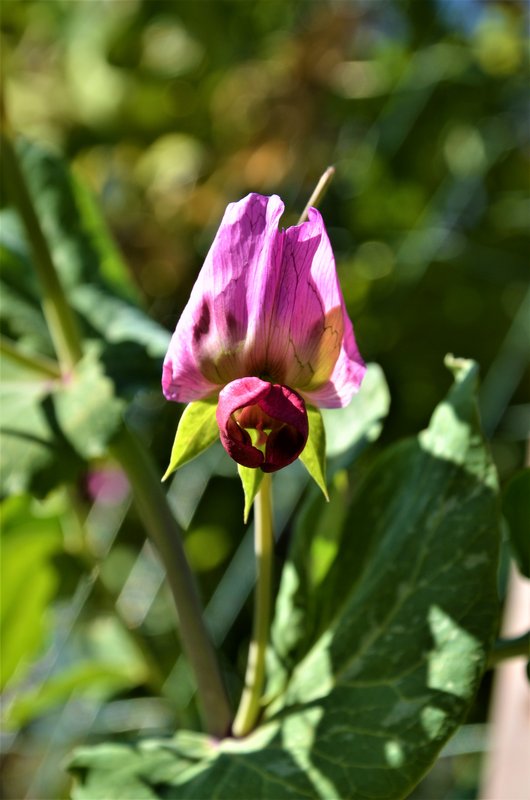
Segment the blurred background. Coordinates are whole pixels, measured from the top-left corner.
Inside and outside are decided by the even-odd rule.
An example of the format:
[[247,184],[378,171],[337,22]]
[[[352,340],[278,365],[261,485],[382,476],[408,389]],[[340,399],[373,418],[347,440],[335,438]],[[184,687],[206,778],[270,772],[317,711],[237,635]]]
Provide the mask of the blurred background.
[[[524,464],[529,427],[529,222],[528,10],[523,0],[216,0],[4,0],[2,7],[2,60],[7,108],[13,129],[65,156],[75,172],[92,190],[130,269],[130,277],[151,316],[169,331],[174,327],[227,204],[251,191],[280,194],[286,205],[285,225],[294,223],[324,168],[333,163],[337,175],[322,205],[348,307],[364,358],[382,364],[393,400],[381,441],[385,443],[423,428],[450,381],[442,359],[448,351],[481,363],[483,423],[503,482]],[[21,588],[33,583],[18,629],[3,739],[3,796],[11,799],[67,796],[61,761],[74,743],[197,724],[186,665],[178,655],[178,639],[160,567],[135,517],[122,475],[104,463],[86,487],[86,509],[80,521],[65,496],[11,498],[5,520],[26,535],[24,554],[11,557]],[[241,496],[232,468],[216,448],[178,474],[170,490],[176,516],[186,533],[186,547],[210,607],[210,622],[228,664],[244,664],[249,582],[245,567],[250,542],[241,521]],[[414,795],[418,800],[476,797],[485,739],[490,679],[486,679],[471,719]],[[165,468],[179,409],[166,407],[154,382],[140,391],[135,413],[159,414],[164,423],[152,427],[153,451]],[[302,476],[294,469],[291,495],[278,501],[284,524],[303,490]],[[75,530],[81,524],[87,528],[91,553],[79,552]]]

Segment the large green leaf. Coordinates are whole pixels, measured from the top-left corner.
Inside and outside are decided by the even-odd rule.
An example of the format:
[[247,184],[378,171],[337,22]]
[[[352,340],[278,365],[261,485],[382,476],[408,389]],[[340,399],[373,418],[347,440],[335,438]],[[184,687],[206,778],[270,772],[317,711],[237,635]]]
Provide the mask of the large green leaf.
[[[345,522],[349,534],[336,558],[353,566],[360,542],[369,540],[347,585],[346,566],[338,572],[330,625],[293,670],[285,690],[268,705],[265,722],[246,740],[215,742],[182,734],[172,740],[144,742],[134,747],[108,747],[80,750],[72,763],[80,781],[73,795],[78,800],[134,796],[150,798],[295,798],[342,798],[396,800],[407,796],[468,710],[485,665],[497,618],[496,581],[498,535],[496,475],[479,429],[475,406],[476,368],[468,362],[452,362],[456,382],[447,399],[437,409],[426,433],[391,448],[378,458],[356,492]],[[288,607],[278,611],[288,616]]]

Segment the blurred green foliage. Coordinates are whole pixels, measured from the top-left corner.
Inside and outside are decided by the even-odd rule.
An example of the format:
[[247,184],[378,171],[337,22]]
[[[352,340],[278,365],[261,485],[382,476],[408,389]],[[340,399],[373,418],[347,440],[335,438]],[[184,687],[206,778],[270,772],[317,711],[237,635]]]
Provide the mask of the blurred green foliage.
[[[174,327],[226,204],[250,191],[281,194],[287,205],[286,225],[294,222],[324,167],[333,162],[338,172],[322,208],[335,250],[344,293],[363,356],[381,364],[390,386],[393,406],[382,437],[390,440],[421,428],[449,382],[441,361],[447,351],[476,359],[483,369],[482,412],[501,477],[507,480],[523,463],[529,428],[528,365],[530,335],[527,80],[525,74],[525,3],[475,0],[240,0],[87,0],[4,0],[2,11],[2,61],[6,106],[13,129],[66,155],[78,177],[92,189],[131,271],[127,276],[93,215],[99,254],[106,253],[104,276],[125,298],[142,297],[152,317],[169,330]],[[124,495],[104,481],[97,492],[87,490],[80,505],[63,492],[41,503],[26,495],[9,501],[4,513],[5,631],[13,663],[4,663],[9,731],[4,738],[5,797],[56,798],[66,790],[58,762],[76,739],[196,723],[191,680],[178,654],[178,638],[159,566]],[[215,447],[176,475],[169,491],[175,514],[186,533],[187,550],[209,604],[209,621],[219,644],[223,639],[229,688],[237,694],[238,680],[229,664],[245,658],[240,632],[246,630],[250,543],[241,519],[242,500],[232,466]],[[179,409],[162,402],[152,361],[138,354],[136,382],[125,368],[122,383],[134,402],[128,413],[150,438],[162,472],[167,464]],[[139,324],[90,293],[77,297],[77,310],[109,339],[108,361],[122,367],[120,344]],[[7,328],[46,351],[46,333],[25,322],[24,307],[12,305]],[[305,485],[294,466],[292,480],[278,501],[281,529]],[[27,588],[15,627],[9,621],[11,592],[21,593],[14,576]],[[459,784],[458,769],[444,797],[471,796],[468,773]],[[140,333],[155,359],[162,350],[155,328]],[[74,262],[67,248],[56,256],[65,282]],[[89,218],[92,199],[78,186],[76,196]],[[24,559],[10,543],[14,534],[24,540]],[[44,188],[59,177],[34,174]]]

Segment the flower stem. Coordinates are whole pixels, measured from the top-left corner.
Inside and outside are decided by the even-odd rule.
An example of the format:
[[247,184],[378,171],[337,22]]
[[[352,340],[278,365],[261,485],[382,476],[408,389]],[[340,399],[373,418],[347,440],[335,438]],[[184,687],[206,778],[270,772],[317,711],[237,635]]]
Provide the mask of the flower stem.
[[249,649],[244,688],[232,730],[234,735],[238,737],[244,736],[252,730],[258,718],[265,677],[265,659],[269,633],[271,610],[271,595],[273,548],[274,541],[272,519],[271,475],[265,474],[255,501],[255,546],[257,569],[252,637]]
[[298,221],[299,225],[308,219],[308,212],[311,207],[318,207],[335,175],[335,168],[330,165],[325,171],[320,178],[303,211]]
[[61,376],[60,368],[57,362],[45,356],[34,354],[20,348],[17,343],[0,334],[0,354],[15,363],[30,370],[41,373],[43,377],[59,379]]
[[490,653],[488,661],[488,668],[493,668],[506,659],[522,656],[530,659],[530,630],[528,632],[518,637],[509,639],[500,639],[496,641]]

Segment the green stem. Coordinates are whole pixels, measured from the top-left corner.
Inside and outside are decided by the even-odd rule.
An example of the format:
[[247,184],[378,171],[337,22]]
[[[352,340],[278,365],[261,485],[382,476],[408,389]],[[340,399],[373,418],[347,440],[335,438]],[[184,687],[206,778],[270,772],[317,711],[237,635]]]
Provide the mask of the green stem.
[[488,668],[493,668],[506,659],[522,656],[530,659],[530,631],[518,637],[510,639],[500,639],[495,642],[488,658]]
[[111,444],[110,451],[126,471],[132,487],[138,511],[157,548],[165,567],[168,581],[177,607],[182,644],[195,675],[206,728],[211,735],[221,737],[227,733],[231,719],[231,712],[214,651],[202,617],[202,609],[195,582],[186,558],[176,523],[168,505],[165,494],[160,484],[160,477],[146,450],[131,432],[124,428]]
[[265,474],[255,501],[255,546],[257,569],[252,637],[250,644],[244,686],[239,706],[232,729],[235,736],[244,736],[252,730],[258,718],[265,677],[265,660],[269,634],[271,610],[271,594],[273,551],[274,544],[272,518],[271,479],[270,474]]
[[40,373],[44,376],[57,379],[61,377],[61,373],[58,363],[54,360],[40,354],[29,353],[25,351],[15,342],[4,336],[0,335],[0,354],[22,366],[34,371]]
[[82,355],[81,342],[75,318],[63,292],[49,249],[30,195],[28,187],[15,150],[9,138],[2,131],[1,144],[3,159],[3,172],[9,198],[19,214],[24,226],[32,252],[32,258],[42,289],[42,307],[60,364],[64,372],[70,372]]
[[299,225],[308,219],[308,212],[310,207],[318,207],[335,175],[335,168],[330,165],[325,171],[320,178],[303,211],[298,221]]

